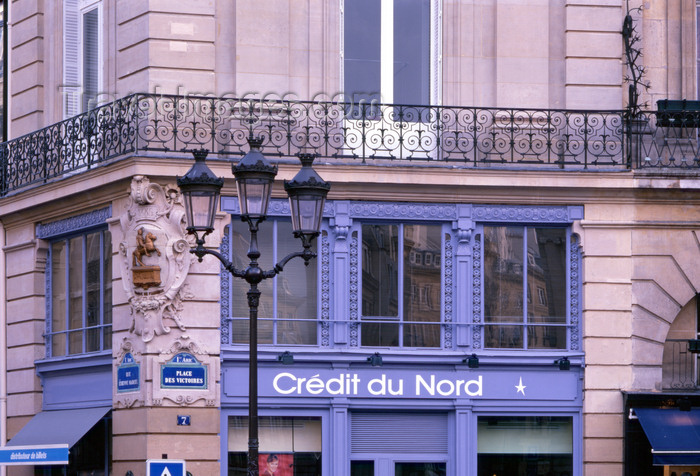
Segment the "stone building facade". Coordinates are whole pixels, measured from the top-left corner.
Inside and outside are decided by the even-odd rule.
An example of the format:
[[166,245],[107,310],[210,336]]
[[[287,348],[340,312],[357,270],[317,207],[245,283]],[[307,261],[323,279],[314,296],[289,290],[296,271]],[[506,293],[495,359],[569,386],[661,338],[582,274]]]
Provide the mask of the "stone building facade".
[[[694,422],[700,404],[695,343],[698,338],[700,183],[698,173],[698,7],[693,0],[612,0],[199,0],[187,2],[94,0],[8,1],[8,137],[0,156],[1,338],[0,445],[5,456],[17,448],[60,444],[70,449],[66,474],[146,474],[147,460],[183,460],[192,475],[238,474],[246,452],[248,343],[245,289],[210,256],[200,262],[189,254],[182,199],[175,181],[191,168],[193,151],[207,149],[209,167],[225,180],[216,227],[206,244],[240,265],[248,245],[230,169],[249,149],[248,136],[263,138],[262,153],[280,168],[261,247],[268,268],[300,245],[290,237],[282,179],[291,179],[299,169],[297,153],[316,153],[315,170],[332,185],[312,266],[292,264],[263,290],[259,345],[261,470],[273,453],[289,475],[484,474],[628,475],[697,473],[699,447],[658,447],[654,438],[665,430],[675,435],[668,411]],[[9,475],[58,474],[62,467],[25,464],[0,466]]]

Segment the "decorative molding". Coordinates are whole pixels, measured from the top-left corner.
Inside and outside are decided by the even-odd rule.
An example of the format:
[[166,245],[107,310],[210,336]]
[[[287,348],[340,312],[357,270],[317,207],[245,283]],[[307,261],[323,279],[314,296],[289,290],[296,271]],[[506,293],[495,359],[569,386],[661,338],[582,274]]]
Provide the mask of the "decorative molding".
[[166,349],[161,349],[159,353],[163,356],[171,357],[181,352],[185,352],[202,356],[208,355],[206,349],[201,345],[189,339],[189,336],[184,335],[179,337],[171,343],[170,347]]
[[[133,316],[130,332],[141,337],[144,342],[150,342],[155,336],[169,333],[171,329],[166,323],[166,319],[172,321],[182,333],[186,330],[181,314],[184,299],[192,298],[184,283],[189,271],[192,257],[189,252],[190,246],[184,231],[184,209],[178,189],[172,185],[161,186],[150,182],[146,176],[134,176],[131,185],[130,203],[128,209],[120,218],[123,240],[119,245],[120,262],[122,282]],[[152,268],[157,268],[160,274],[159,282],[144,289],[134,283],[134,269],[139,268],[133,259],[133,254],[138,245],[137,241],[138,229],[153,235],[163,251],[158,255],[151,255],[147,264]]]
[[67,234],[74,233],[102,225],[106,225],[106,221],[112,216],[111,204],[110,206],[67,218],[43,224],[36,225],[36,237],[42,239],[47,239],[56,237]]
[[566,206],[527,206],[505,205],[474,205],[472,209],[472,217],[474,221],[487,222],[531,223],[560,223],[565,224],[574,221],[570,215],[570,208]]
[[131,408],[145,405],[145,399],[144,395],[145,389],[145,371],[143,355],[140,351],[136,350],[134,343],[129,337],[123,337],[118,348],[114,354],[113,364],[115,368],[113,372],[113,388],[117,389],[117,384],[116,380],[117,376],[117,369],[121,363],[125,355],[128,353],[132,354],[137,362],[141,365],[139,378],[143,381],[140,382],[140,389],[138,392],[124,393],[120,393],[115,390],[113,393],[113,406],[116,408]]
[[482,321],[482,249],[481,236],[477,234],[474,238],[473,249],[472,274],[472,323],[473,327],[472,338],[473,338],[472,345],[473,349],[480,349],[482,337],[481,335],[483,326]]
[[340,240],[342,241],[346,240],[349,232],[350,228],[349,226],[345,226],[337,225],[331,228],[333,229],[336,239],[336,240]]
[[453,283],[454,271],[452,238],[450,234],[445,234],[444,265],[443,274],[444,272],[444,320],[446,324],[444,328],[444,348],[448,349],[452,349],[453,345]]
[[324,231],[321,235],[320,260],[321,258],[321,347],[330,347],[330,297],[331,293],[330,280],[330,247],[328,233]]
[[414,219],[437,220],[453,220],[457,218],[456,205],[448,204],[397,203],[385,202],[351,202],[349,211],[351,218],[397,219]]
[[473,229],[458,229],[456,233],[456,235],[459,245],[464,246],[468,245],[471,239]]
[[[221,263],[220,270],[220,337],[222,345],[229,345],[231,340],[230,329],[231,321],[230,317],[231,307],[231,274]],[[220,246],[220,254],[230,260],[231,240],[232,229],[231,225],[226,225],[224,229],[223,235]]]
[[569,309],[571,322],[570,350],[575,351],[580,350],[580,338],[581,310],[580,306],[581,302],[581,267],[582,251],[579,238],[577,234],[571,234],[570,245],[570,260],[569,281],[570,307]]
[[349,306],[350,311],[349,318],[350,323],[349,327],[350,333],[350,347],[359,347],[358,325],[359,313],[359,275],[358,236],[357,232],[353,232],[350,241],[350,250],[349,257],[350,261]]
[[[211,355],[204,346],[192,340],[186,335],[182,335],[170,343],[169,347],[160,349],[157,358],[151,359],[152,366],[153,386],[151,400],[152,406],[166,406],[167,401],[178,406],[191,406],[201,402],[200,406],[212,407],[219,405],[219,391],[217,382],[220,372],[220,357],[216,355]],[[162,366],[167,364],[178,354],[182,352],[192,354],[200,364],[207,367],[207,389],[179,389],[161,388],[161,374]]]

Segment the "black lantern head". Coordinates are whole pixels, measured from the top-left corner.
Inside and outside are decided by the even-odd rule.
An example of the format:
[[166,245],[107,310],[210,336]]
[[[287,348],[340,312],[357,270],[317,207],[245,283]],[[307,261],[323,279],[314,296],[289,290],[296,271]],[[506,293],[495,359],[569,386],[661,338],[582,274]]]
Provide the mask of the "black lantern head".
[[235,177],[242,219],[262,220],[266,217],[273,182],[277,172],[277,167],[270,164],[261,152],[262,139],[250,137],[248,141],[250,146],[250,150],[237,165],[232,166],[232,170]]
[[319,234],[321,221],[326,197],[330,189],[330,184],[322,179],[312,167],[315,156],[314,154],[299,154],[298,156],[302,164],[302,168],[292,180],[283,182],[289,198],[294,235],[301,238],[305,244]]
[[559,369],[563,371],[567,371],[570,370],[571,364],[570,360],[566,356],[556,360],[553,362],[558,365]]
[[214,174],[204,162],[209,151],[203,149],[192,151],[196,162],[185,175],[176,179],[184,200],[188,232],[194,234],[199,238],[198,232],[203,232],[202,238],[214,230],[214,220],[220,191],[223,186],[223,180]]

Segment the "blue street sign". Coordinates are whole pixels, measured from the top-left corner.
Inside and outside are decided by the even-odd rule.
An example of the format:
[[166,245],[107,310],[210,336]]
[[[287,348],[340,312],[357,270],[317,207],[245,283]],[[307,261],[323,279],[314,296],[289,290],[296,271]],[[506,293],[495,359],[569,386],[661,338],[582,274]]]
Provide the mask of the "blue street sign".
[[203,390],[207,390],[207,366],[200,363],[192,354],[182,352],[178,354],[169,362],[161,365],[161,389],[180,389]]
[[63,465],[68,464],[69,448],[67,444],[61,444],[59,445],[21,446],[6,446],[0,447],[0,465]]
[[186,476],[185,460],[147,460],[147,476]]
[[120,365],[117,368],[117,389],[118,393],[140,391],[140,364],[135,361],[130,353],[127,353],[122,360]]

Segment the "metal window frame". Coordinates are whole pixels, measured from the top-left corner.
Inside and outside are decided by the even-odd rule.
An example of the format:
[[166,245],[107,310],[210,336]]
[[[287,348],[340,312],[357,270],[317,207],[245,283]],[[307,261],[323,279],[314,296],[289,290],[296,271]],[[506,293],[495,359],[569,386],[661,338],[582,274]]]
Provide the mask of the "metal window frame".
[[[405,316],[404,302],[405,298],[404,289],[405,270],[404,249],[404,230],[406,225],[440,226],[440,255],[445,256],[447,241],[445,237],[448,232],[445,228],[445,222],[428,220],[424,221],[403,221],[395,219],[391,220],[371,221],[367,220],[358,221],[358,241],[362,244],[362,226],[367,224],[386,225],[394,225],[398,227],[397,234],[398,238],[397,281],[397,316],[366,316],[362,311],[362,306],[359,306],[359,332],[358,341],[362,342],[362,324],[366,322],[371,323],[398,324],[398,345],[389,347],[395,349],[440,349],[445,347],[445,327],[452,324],[445,320],[445,268],[441,262],[440,267],[440,318],[439,322],[413,321],[406,321]],[[406,324],[411,325],[431,324],[440,325],[440,340],[439,347],[407,347],[404,343],[404,328]],[[358,292],[360,304],[362,301],[362,273],[358,273]],[[359,258],[358,268],[362,269],[363,254]],[[359,347],[375,348],[364,346],[360,344]],[[377,348],[383,348],[388,346],[378,346]],[[417,300],[420,304],[420,295]]]
[[[272,319],[258,317],[259,321],[272,322],[272,343],[258,343],[259,346],[266,346],[315,347],[320,345],[321,337],[320,332],[321,318],[321,247],[320,236],[316,243],[318,256],[310,266],[315,266],[316,272],[316,317],[312,319],[294,319],[300,322],[316,322],[316,342],[312,344],[278,344],[278,326],[280,322],[290,320],[278,317],[278,297],[279,275],[271,279],[272,295]],[[226,293],[227,299],[222,301],[221,310],[221,324],[222,344],[248,346],[247,342],[233,343],[233,330],[231,324],[236,321],[248,321],[250,316],[234,316],[231,302],[233,298],[233,287],[236,280],[230,278],[230,273],[223,268],[220,274],[222,295]],[[283,257],[279,255],[279,242],[278,223],[283,222],[291,222],[291,218],[282,214],[278,215],[271,212],[267,218],[266,223],[272,223],[272,242],[273,246],[271,262],[276,263]],[[232,213],[230,222],[226,225],[221,247],[221,251],[227,258],[233,262],[232,232],[234,223],[240,224],[240,216]],[[242,300],[245,295],[240,293],[234,297]],[[289,238],[297,241],[290,234]]]
[[[106,305],[103,292],[99,296],[99,324],[95,326],[87,326],[87,236],[93,234],[97,234],[99,238],[100,251],[99,276],[101,290],[103,290],[107,276],[105,276],[105,233],[110,233],[106,225],[48,239],[49,241],[48,254],[46,272],[46,327],[45,338],[47,358],[66,358],[78,355],[92,354],[110,350],[105,346],[104,329],[113,325],[104,323],[104,313]],[[71,240],[80,237],[81,273],[81,312],[82,316],[80,328],[73,329],[69,328],[70,312],[70,267],[67,261],[65,267],[66,297],[65,308],[65,330],[54,332],[52,328],[53,320],[53,244],[63,241],[66,252],[66,260],[70,260]],[[88,329],[100,329],[99,348],[91,351],[87,350],[87,333]],[[55,355],[53,347],[53,337],[62,334],[65,338],[65,353],[61,355]],[[70,352],[70,336],[71,332],[81,332],[81,352]]]
[[[571,256],[572,231],[571,226],[566,224],[546,223],[482,223],[476,227],[476,232],[484,240],[484,229],[488,227],[509,227],[521,229],[523,233],[523,240],[522,249],[523,255],[522,288],[522,318],[520,322],[506,322],[503,326],[516,326],[521,328],[523,343],[521,348],[485,347],[485,332],[481,332],[481,347],[490,351],[508,350],[513,351],[528,351],[563,352],[571,350],[571,329],[573,325],[571,302],[571,270],[570,266]],[[528,330],[533,324],[528,321],[528,311],[530,306],[535,306],[534,300],[539,298],[532,295],[533,302],[528,301],[528,274],[530,265],[528,255],[528,230],[539,228],[557,228],[565,230],[565,256],[564,260],[566,281],[564,288],[566,293],[566,320],[565,324],[553,323],[542,324],[543,327],[566,327],[566,340],[564,348],[554,348],[532,349],[528,347]],[[481,280],[481,295],[485,298],[481,299],[481,315],[485,317],[486,295],[485,278]],[[485,252],[484,245],[480,250],[480,257],[481,275],[485,276],[484,262]],[[483,327],[495,325],[484,321]]]

